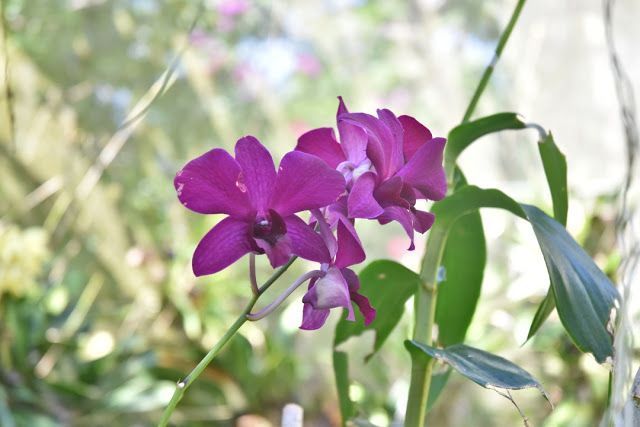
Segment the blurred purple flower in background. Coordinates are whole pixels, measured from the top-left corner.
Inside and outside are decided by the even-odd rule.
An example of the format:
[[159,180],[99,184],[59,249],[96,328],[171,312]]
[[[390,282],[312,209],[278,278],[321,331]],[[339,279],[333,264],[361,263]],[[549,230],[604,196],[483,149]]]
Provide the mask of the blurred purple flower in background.
[[223,149],[214,149],[191,161],[175,176],[174,184],[179,198],[185,207],[202,214],[225,214],[229,215],[209,231],[198,244],[193,257],[193,271],[196,276],[216,273],[250,252],[265,253],[274,268],[285,264],[292,254],[306,259],[323,263],[331,262],[329,252],[320,236],[294,213],[326,206],[334,202],[344,190],[344,180],[341,175],[314,156],[299,152],[290,152],[283,157],[277,173],[271,156],[265,147],[254,137],[247,136],[238,140],[235,149],[235,159]]
[[250,5],[247,0],[223,0],[218,4],[216,8],[217,12],[224,16],[231,17],[235,17],[244,14],[248,10]]

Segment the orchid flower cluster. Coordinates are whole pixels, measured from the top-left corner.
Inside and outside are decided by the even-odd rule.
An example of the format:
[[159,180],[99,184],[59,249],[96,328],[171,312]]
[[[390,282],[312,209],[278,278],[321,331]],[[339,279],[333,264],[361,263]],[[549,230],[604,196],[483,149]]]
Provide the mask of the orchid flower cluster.
[[[355,320],[353,302],[360,311],[367,326],[375,317],[376,312],[366,297],[360,294],[358,277],[351,267],[364,261],[366,254],[355,228],[355,219],[376,220],[381,224],[398,221],[410,239],[409,250],[414,250],[414,231],[425,233],[434,223],[434,214],[416,209],[416,201],[422,199],[437,201],[446,195],[446,180],[442,162],[445,138],[433,137],[428,129],[414,118],[406,115],[397,117],[387,109],[377,110],[377,117],[366,113],[350,113],[340,96],[337,117],[338,140],[332,128],[318,128],[302,134],[294,150],[283,156],[277,171],[269,151],[253,136],[246,136],[238,140],[235,147],[235,158],[223,149],[216,148],[189,162],[176,175],[174,183],[179,199],[185,207],[198,213],[227,215],[202,238],[195,251],[192,263],[194,274],[199,276],[217,273],[247,254],[265,254],[273,268],[283,266],[294,256],[319,263],[319,268],[300,277],[282,300],[295,288],[309,281],[307,292],[304,296],[301,329],[312,330],[320,328],[326,321],[332,308],[346,308],[349,320]],[[305,210],[311,212],[307,222],[298,215]]]

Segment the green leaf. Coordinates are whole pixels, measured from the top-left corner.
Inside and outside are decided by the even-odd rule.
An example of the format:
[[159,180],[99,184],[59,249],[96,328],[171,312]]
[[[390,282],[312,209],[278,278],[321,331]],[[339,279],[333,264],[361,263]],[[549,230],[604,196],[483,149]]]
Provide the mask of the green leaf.
[[353,404],[349,396],[349,383],[348,360],[348,356],[346,353],[334,350],[333,355],[333,361],[334,375],[342,420],[341,426],[345,426],[347,421],[354,415]]
[[444,155],[444,166],[446,171],[453,172],[457,159],[464,150],[476,140],[487,134],[510,129],[515,130],[525,128],[525,124],[517,113],[507,113],[500,113],[482,118],[456,126],[449,133]]
[[[465,336],[474,314],[480,294],[486,258],[486,246],[482,222],[479,212],[474,211],[461,218],[452,225],[448,235],[441,263],[444,273],[444,279],[439,285],[436,309],[436,322],[438,326],[438,341],[443,347],[463,342]],[[466,179],[458,169],[458,188],[466,183]],[[459,262],[463,259],[464,263]]]
[[585,352],[592,352],[599,363],[603,363],[613,354],[612,339],[607,328],[611,311],[619,295],[614,286],[593,261],[568,233],[562,225],[534,206],[519,204],[499,190],[491,189],[486,190],[473,186],[466,186],[433,206],[438,220],[435,226],[448,230],[460,218],[468,213],[483,207],[491,207],[505,209],[530,222],[532,226],[544,257],[551,282],[554,297],[560,318],[565,328],[578,348]]
[[550,286],[547,294],[543,300],[538,307],[531,324],[527,337],[527,341],[536,333],[555,308],[555,302],[553,294],[553,291]]
[[405,302],[414,294],[420,283],[419,275],[396,262],[385,260],[372,262],[360,272],[359,276],[361,285],[360,292],[368,298],[371,304],[377,311],[376,319],[366,328],[361,315],[356,309],[356,320],[352,322],[348,321],[343,317],[336,328],[334,348],[345,342],[351,337],[359,335],[366,330],[374,330],[376,335],[372,353],[368,355],[367,360],[380,349],[386,339],[398,323],[403,315]]
[[[463,342],[475,312],[480,294],[486,261],[486,245],[482,221],[479,212],[475,211],[462,217],[451,226],[445,246],[441,263],[444,273],[444,279],[439,285],[438,295],[435,318],[438,326],[438,341],[440,345],[446,346]],[[428,412],[433,407],[446,384],[450,376],[450,369],[445,372],[432,374],[428,400]],[[460,169],[456,167],[454,181],[456,185],[454,192],[467,185],[466,178]],[[465,260],[464,264],[459,263],[460,258]]]
[[458,344],[442,349],[435,348],[412,340],[406,340],[405,345],[413,357],[432,357],[445,363],[467,378],[485,388],[492,389],[499,389],[516,390],[536,387],[548,399],[543,387],[530,373],[502,357],[462,344]]
[[554,216],[555,220],[564,226],[566,226],[568,210],[567,166],[564,154],[559,150],[554,141],[552,134],[550,132],[538,145],[539,151],[552,199]]
[[[567,167],[564,154],[559,150],[554,141],[551,133],[549,133],[544,140],[538,144],[540,156],[542,161],[552,200],[553,205],[554,217],[561,225],[566,226],[568,211]],[[528,333],[527,340],[529,340],[539,329],[555,308],[555,302],[552,289],[550,287],[549,291],[539,306],[536,312]]]
[[565,328],[579,349],[585,352],[592,352],[599,363],[604,363],[608,358],[613,356],[612,336],[608,329],[611,311],[619,297],[617,290],[604,273],[599,269],[588,255],[573,239],[562,225],[536,207],[522,204],[522,207],[532,225],[543,254],[551,280],[553,293],[559,316]]
[[441,372],[433,373],[431,378],[431,382],[429,390],[429,394],[427,404],[427,412],[430,412],[438,398],[442,392],[449,379],[451,372],[451,368]]
[[433,207],[432,211],[436,216],[437,220],[434,226],[449,230],[454,223],[462,217],[470,213],[475,212],[481,208],[497,208],[504,209],[526,220],[526,214],[518,203],[499,190],[495,189],[482,189],[476,186],[468,185],[437,203]]

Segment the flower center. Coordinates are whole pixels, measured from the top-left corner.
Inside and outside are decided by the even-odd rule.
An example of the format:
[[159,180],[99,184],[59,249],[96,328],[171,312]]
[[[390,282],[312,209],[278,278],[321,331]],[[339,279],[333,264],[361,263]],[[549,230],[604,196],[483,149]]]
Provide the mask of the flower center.
[[273,210],[269,210],[266,215],[257,216],[253,224],[251,236],[255,239],[259,239],[267,242],[273,247],[281,237],[286,234],[286,225],[280,215]]
[[338,165],[336,169],[344,176],[348,189],[350,189],[354,182],[363,174],[368,171],[372,170],[372,164],[370,160],[366,158],[356,165],[352,162],[348,160],[343,162]]

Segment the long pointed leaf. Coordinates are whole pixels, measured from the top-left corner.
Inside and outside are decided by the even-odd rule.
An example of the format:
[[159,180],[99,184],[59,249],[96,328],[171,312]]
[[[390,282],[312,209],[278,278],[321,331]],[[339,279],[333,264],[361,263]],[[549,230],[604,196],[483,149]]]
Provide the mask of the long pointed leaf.
[[474,186],[466,186],[433,207],[440,220],[435,225],[447,230],[460,218],[472,211],[485,207],[503,208],[531,223],[544,257],[551,282],[554,297],[561,321],[577,347],[583,351],[593,353],[598,363],[603,363],[613,354],[612,339],[608,328],[611,311],[619,295],[614,286],[593,261],[568,233],[562,225],[534,206],[519,204],[498,190],[492,189],[484,190]]
[[441,350],[413,340],[406,340],[405,345],[412,355],[422,355],[422,357],[432,357],[450,365],[456,371],[484,388],[516,390],[527,388],[537,388],[546,396],[541,384],[528,372],[509,361],[501,357],[473,347],[457,344]]
[[[566,159],[564,155],[555,144],[552,134],[550,132],[544,140],[538,144],[539,151],[553,204],[554,218],[565,227],[566,225],[568,210],[567,168]],[[550,287],[547,294],[539,306],[536,312],[528,333],[527,340],[529,340],[539,329],[555,308],[555,302],[552,289]]]

